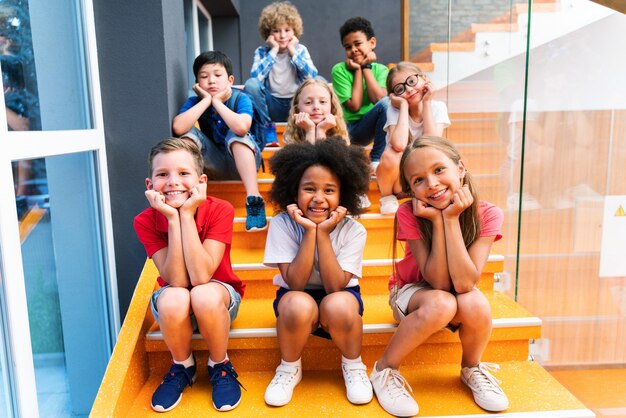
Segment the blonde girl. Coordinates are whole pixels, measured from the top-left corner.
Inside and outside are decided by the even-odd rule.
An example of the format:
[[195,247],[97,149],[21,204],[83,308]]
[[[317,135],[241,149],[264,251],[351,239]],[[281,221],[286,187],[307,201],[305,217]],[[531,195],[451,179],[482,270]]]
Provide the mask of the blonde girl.
[[332,136],[340,136],[348,143],[348,134],[341,106],[336,95],[325,81],[317,79],[309,78],[300,85],[293,98],[285,132],[285,143],[307,142],[311,143]]
[[432,100],[435,92],[433,84],[416,64],[409,62],[400,62],[390,70],[387,79],[387,89],[389,93],[390,105],[387,110],[387,119],[384,128],[387,133],[387,145],[382,155],[376,173],[378,185],[381,197],[380,202],[380,210],[382,214],[394,214],[398,208],[398,201],[395,195],[400,192],[400,184],[399,163],[403,152],[412,139],[425,135],[441,136],[444,129],[450,125],[447,109],[444,102]]
[[476,188],[458,152],[452,143],[440,137],[419,137],[408,145],[401,158],[400,167],[402,190],[412,196],[411,200],[402,204],[397,211],[397,232],[393,246],[398,240],[406,242],[405,257],[396,264],[388,285],[391,291],[390,302],[394,317],[399,324],[383,355],[375,364],[370,377],[374,391],[382,407],[391,414],[403,416],[418,414],[418,405],[409,392],[411,388],[398,371],[401,361],[434,333],[447,326],[453,332],[458,330],[462,348],[461,381],[472,390],[475,402],[482,408],[489,411],[501,411],[508,408],[508,399],[489,370],[498,370],[498,365],[480,362],[491,334],[492,320],[489,302],[476,285],[487,260],[493,242],[501,238],[502,211],[491,203],[479,201]]

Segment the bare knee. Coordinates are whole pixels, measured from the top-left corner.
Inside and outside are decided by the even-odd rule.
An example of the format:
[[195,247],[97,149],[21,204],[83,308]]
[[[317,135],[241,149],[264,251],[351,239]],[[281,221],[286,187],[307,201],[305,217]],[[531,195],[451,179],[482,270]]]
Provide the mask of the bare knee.
[[322,301],[320,305],[320,321],[325,326],[332,330],[348,332],[352,330],[355,325],[361,325],[361,318],[359,314],[359,304],[355,297],[347,292],[335,292],[326,296]]
[[457,296],[458,312],[459,318],[461,322],[478,324],[483,323],[491,323],[492,317],[489,303],[485,296],[479,290],[475,289],[473,291],[466,293]]
[[288,329],[294,331],[306,327],[310,327],[317,321],[318,311],[316,303],[310,296],[303,292],[298,292],[292,291],[283,296],[279,303],[278,310],[278,317],[282,325]]
[[193,310],[196,315],[214,315],[228,310],[228,305],[230,301],[230,296],[224,286],[218,283],[208,283],[206,284],[197,286],[192,289],[190,293],[191,297],[191,303]]
[[172,320],[177,321],[189,317],[190,311],[190,294],[188,290],[184,288],[173,287],[169,287],[160,294],[157,300],[157,308],[159,315],[159,319],[162,321],[168,321]]
[[454,295],[446,291],[431,291],[426,299],[422,301],[418,309],[411,314],[418,318],[420,318],[421,322],[431,323],[436,327],[442,327],[449,323],[456,314],[457,310],[457,302]]

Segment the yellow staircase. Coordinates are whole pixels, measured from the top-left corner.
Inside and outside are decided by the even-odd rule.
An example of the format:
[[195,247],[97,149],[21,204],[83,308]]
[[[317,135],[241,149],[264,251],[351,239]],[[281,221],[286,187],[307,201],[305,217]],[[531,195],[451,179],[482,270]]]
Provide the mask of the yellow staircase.
[[[324,417],[345,416],[388,417],[375,399],[367,405],[355,406],[348,402],[340,369],[340,354],[331,341],[311,336],[303,355],[304,375],[289,405],[279,408],[265,406],[263,394],[280,360],[272,305],[275,289],[271,279],[278,270],[265,267],[262,263],[266,232],[245,233],[244,191],[241,182],[209,182],[208,193],[232,202],[236,210],[231,258],[236,272],[247,284],[246,294],[230,334],[229,355],[245,388],[240,405],[231,412],[221,413],[214,410],[211,401],[211,389],[205,365],[208,353],[199,334],[195,335],[192,345],[200,365],[197,382],[185,391],[181,403],[173,410],[167,413],[168,417],[219,416]],[[494,274],[503,270],[503,256],[491,255],[479,283],[492,305],[494,330],[483,360],[500,364],[502,369],[497,375],[510,399],[510,409],[498,416],[523,417],[590,417],[595,416],[538,364],[529,360],[529,340],[540,337],[541,321],[504,294],[493,290]],[[154,288],[157,271],[151,260],[147,259],[91,413],[91,417],[128,417],[163,416],[151,411],[150,397],[170,365],[170,355],[150,312],[149,299]],[[442,329],[406,358],[400,369],[411,385],[420,408],[420,416],[475,416],[488,414],[475,405],[470,392],[459,380],[461,350],[458,335]],[[380,356],[396,327],[388,305],[387,281],[391,271],[391,245],[393,217],[379,215],[376,204],[359,219],[368,230],[361,284],[365,309],[362,359],[370,369]],[[259,184],[265,198],[271,187],[272,177],[266,173],[260,175]],[[378,203],[378,193],[373,179],[369,196],[373,203]],[[275,151],[268,148],[263,154],[268,159]],[[267,207],[267,213],[271,219],[273,208]]]

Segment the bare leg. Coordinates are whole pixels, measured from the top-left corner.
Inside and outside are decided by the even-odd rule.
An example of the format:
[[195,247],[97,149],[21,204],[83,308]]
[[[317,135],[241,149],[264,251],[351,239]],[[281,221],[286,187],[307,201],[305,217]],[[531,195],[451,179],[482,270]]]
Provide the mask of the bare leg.
[[362,319],[358,312],[359,308],[358,302],[354,296],[348,292],[344,291],[332,293],[324,297],[320,305],[320,322],[323,328],[328,331],[332,338],[344,357],[350,359],[354,359],[360,356],[362,343]]
[[234,142],[231,146],[231,150],[234,158],[236,167],[243,183],[247,196],[260,196],[258,187],[256,163],[254,153],[247,145],[239,142]]
[[187,359],[191,354],[191,340],[193,332],[190,316],[190,294],[187,289],[179,287],[167,287],[159,296],[157,300],[157,308],[159,315],[159,325],[165,342],[175,361],[181,362]]
[[446,291],[438,290],[419,290],[413,294],[409,302],[408,315],[402,320],[388,345],[382,357],[377,363],[377,369],[380,371],[388,367],[398,369],[401,362],[409,353],[421,344],[435,332],[446,326],[455,315],[457,307],[455,296]]
[[379,188],[381,197],[383,197],[400,192],[399,179],[399,167],[402,153],[396,151],[389,147],[387,147],[381,157],[376,173],[378,186]]
[[490,306],[485,296],[477,289],[473,289],[472,291],[462,294],[457,295],[457,304],[458,308],[457,313],[451,322],[456,323],[460,323],[459,334],[463,350],[462,361],[462,367],[474,367],[479,363],[487,345],[491,334],[492,326],[492,320]]
[[228,307],[230,303],[230,295],[225,287],[218,283],[209,283],[196,286],[191,290],[191,305],[197,321],[199,330],[207,345],[211,359],[217,362],[222,361],[226,356],[229,335],[230,323],[230,317],[228,311]]
[[290,291],[281,298],[278,306],[277,331],[281,357],[285,361],[292,362],[300,359],[305,345],[311,332],[317,328],[319,319],[319,313],[317,305],[313,298],[304,292],[296,291]]

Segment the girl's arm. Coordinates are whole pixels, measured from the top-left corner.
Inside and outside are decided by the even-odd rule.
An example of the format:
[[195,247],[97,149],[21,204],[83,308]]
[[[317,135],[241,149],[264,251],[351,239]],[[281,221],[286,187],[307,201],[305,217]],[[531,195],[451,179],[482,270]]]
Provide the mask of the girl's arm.
[[316,139],[316,125],[311,119],[309,114],[305,112],[299,112],[293,116],[295,126],[301,129],[304,134],[304,138],[303,139],[312,144],[314,144]]
[[442,137],[445,125],[440,123],[435,123],[431,104],[434,93],[434,88],[433,83],[427,80],[424,89],[422,107],[423,135],[436,136]]
[[394,151],[402,153],[408,144],[409,138],[409,105],[407,101],[391,93],[390,97],[391,105],[398,109],[398,119],[396,125],[388,125],[389,133],[389,142],[391,147]]
[[232,110],[223,103],[230,98],[232,94],[232,90],[228,88],[225,90],[217,94],[213,97],[213,106],[215,110],[222,118],[231,131],[237,135],[243,137],[249,132],[252,123],[252,119],[250,115],[244,113],[240,114]]
[[469,252],[465,246],[459,221],[459,215],[472,204],[473,198],[468,186],[464,185],[454,194],[452,203],[443,211],[443,221],[446,240],[446,250],[448,257],[448,268],[450,273],[450,277],[457,293],[465,293],[471,291],[477,282],[487,259],[494,237],[484,237],[480,238],[473,243]]
[[443,219],[439,210],[432,208],[428,209],[439,212],[439,216],[433,217],[431,221],[433,225],[431,248],[429,250],[423,240],[410,240],[407,242],[415,259],[420,271],[427,282],[435,289],[449,291],[452,285],[448,268],[448,256],[446,252],[446,237],[444,230]]
[[213,101],[211,95],[196,84],[193,88],[198,95],[199,100],[195,105],[184,112],[179,114],[173,118],[172,127],[173,134],[176,136],[181,136],[188,132],[195,124],[201,116],[211,105]]
[[206,201],[206,183],[200,183],[191,190],[191,195],[179,210],[180,214],[180,218],[183,255],[187,272],[189,276],[190,284],[194,286],[207,283],[212,277],[221,262],[225,249],[225,244],[221,242],[211,239],[207,239],[201,242],[198,233],[196,224],[195,215],[199,206]]
[[291,218],[304,228],[304,234],[297,253],[291,263],[279,263],[278,268],[284,280],[292,290],[303,290],[309,279],[313,268],[316,239],[316,225],[311,221],[303,216],[302,212],[295,203],[287,206],[287,211]]
[[330,239],[330,233],[336,226],[347,214],[347,208],[340,206],[330,214],[330,218],[318,225],[316,238],[320,276],[322,282],[326,293],[331,293],[343,290],[352,277],[352,273],[343,270],[338,261]]

